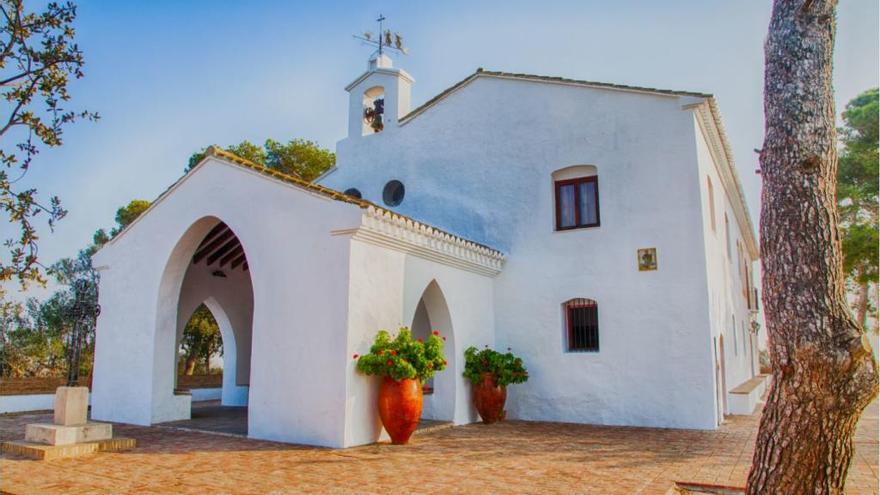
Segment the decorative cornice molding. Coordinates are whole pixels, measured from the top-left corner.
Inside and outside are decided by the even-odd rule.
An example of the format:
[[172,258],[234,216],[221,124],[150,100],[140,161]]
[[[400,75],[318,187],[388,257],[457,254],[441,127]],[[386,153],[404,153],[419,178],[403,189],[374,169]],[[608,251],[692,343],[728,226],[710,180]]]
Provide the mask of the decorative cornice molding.
[[368,206],[363,211],[361,226],[353,231],[339,231],[334,234],[352,234],[353,239],[411,254],[433,261],[494,278],[501,272],[505,258],[501,252],[445,232],[388,210]]

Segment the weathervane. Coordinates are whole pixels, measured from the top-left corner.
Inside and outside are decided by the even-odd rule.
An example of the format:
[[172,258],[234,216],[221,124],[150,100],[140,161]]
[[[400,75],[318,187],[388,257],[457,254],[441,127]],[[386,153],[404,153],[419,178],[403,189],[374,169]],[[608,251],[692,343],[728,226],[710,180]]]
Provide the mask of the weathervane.
[[403,38],[398,32],[393,33],[388,29],[383,30],[383,22],[387,19],[380,13],[376,20],[378,24],[378,35],[376,40],[373,33],[368,31],[360,35],[353,35],[353,37],[360,40],[366,44],[377,48],[378,57],[382,57],[383,49],[390,49],[398,52],[404,55],[408,55],[408,49],[403,46]]

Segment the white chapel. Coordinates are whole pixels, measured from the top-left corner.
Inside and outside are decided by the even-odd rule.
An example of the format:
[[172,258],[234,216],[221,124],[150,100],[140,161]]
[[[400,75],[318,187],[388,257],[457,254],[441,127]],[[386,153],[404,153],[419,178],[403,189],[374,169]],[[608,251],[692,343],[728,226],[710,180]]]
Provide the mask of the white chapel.
[[425,397],[424,417],[465,425],[478,419],[463,372],[466,347],[511,348],[529,367],[529,382],[509,388],[506,417],[514,419],[713,430],[727,414],[751,413],[762,388],[745,386],[758,380],[757,300],[752,268],[759,255],[754,230],[715,99],[707,94],[479,69],[417,107],[410,98],[415,79],[382,53],[345,88],[349,96],[348,132],[336,146],[337,165],[312,183],[265,168],[217,148],[166,191],[141,216],[93,257],[101,275],[92,402],[93,419],[146,425],[190,418],[192,397],[176,390],[176,356],[183,328],[195,308],[204,302],[218,321],[224,340],[223,404],[247,406],[248,437],[342,448],[374,442],[384,434],[376,409],[377,379],[356,373],[353,355],[366,352],[378,330],[409,326],[417,336],[438,328],[447,337],[448,368],[434,377],[433,392]]

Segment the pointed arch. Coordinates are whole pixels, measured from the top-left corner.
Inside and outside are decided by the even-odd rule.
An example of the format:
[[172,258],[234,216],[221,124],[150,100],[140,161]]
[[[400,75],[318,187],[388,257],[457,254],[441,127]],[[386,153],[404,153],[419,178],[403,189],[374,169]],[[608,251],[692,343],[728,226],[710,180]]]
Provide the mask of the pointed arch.
[[[205,216],[195,221],[181,236],[172,250],[162,274],[157,301],[157,313],[154,337],[152,385],[153,403],[150,422],[155,423],[190,418],[191,396],[175,392],[177,373],[176,357],[181,335],[188,318],[198,305],[204,303],[208,306],[221,328],[225,342],[233,342],[236,366],[230,373],[224,370],[224,390],[228,374],[231,380],[224,402],[233,405],[245,405],[247,399],[247,383],[242,383],[242,376],[248,377],[250,365],[250,339],[254,297],[250,269],[246,261],[232,268],[233,263],[218,265],[222,262],[221,255],[212,260],[207,256],[197,256],[212,236],[217,236],[224,222],[216,216]],[[196,268],[203,279],[221,278],[215,271],[224,271],[222,278],[226,280],[226,273],[235,270],[244,274],[237,277],[245,279],[247,313],[244,318],[245,322],[233,323],[229,313],[230,308],[224,306],[208,286],[200,291],[189,290],[184,294],[185,284],[189,284]],[[247,252],[244,240],[239,239],[233,226],[226,225],[229,234],[218,242],[217,250],[226,249],[226,253],[237,248],[229,243],[234,239],[239,245],[243,254]],[[236,326],[249,328],[237,330]]]
[[447,368],[434,376],[432,383],[426,384],[433,387],[425,396],[422,417],[427,419],[449,421],[454,421],[457,390],[457,359],[458,352],[452,320],[446,298],[436,279],[432,279],[422,292],[410,323],[414,338],[426,338],[432,331],[436,330],[446,339],[444,343],[444,351],[447,361]]
[[235,330],[231,321],[223,306],[214,296],[210,296],[202,302],[207,307],[214,317],[220,330],[223,343],[223,377],[221,399],[221,405],[240,406],[248,405],[248,387],[239,385],[237,380],[238,360],[238,348]]

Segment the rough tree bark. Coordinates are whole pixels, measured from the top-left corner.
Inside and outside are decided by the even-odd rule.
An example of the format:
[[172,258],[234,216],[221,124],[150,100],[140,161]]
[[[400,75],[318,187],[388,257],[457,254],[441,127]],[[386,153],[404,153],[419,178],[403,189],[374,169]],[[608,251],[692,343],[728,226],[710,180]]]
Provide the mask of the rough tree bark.
[[184,375],[190,376],[194,374],[195,367],[197,363],[197,356],[194,354],[192,354],[187,356],[185,363],[184,370]]
[[851,316],[846,300],[836,204],[836,174],[837,166],[835,116],[831,82],[836,0],[775,0],[765,50],[765,142],[760,156],[763,185],[760,229],[763,273],[763,296],[773,380],[760,425],[747,490],[748,494],[841,494],[853,453],[852,435],[861,412],[877,394],[877,367],[862,329]]
[[869,283],[864,281],[859,283],[859,290],[857,302],[857,310],[856,315],[857,321],[867,333],[867,317],[869,293]]

